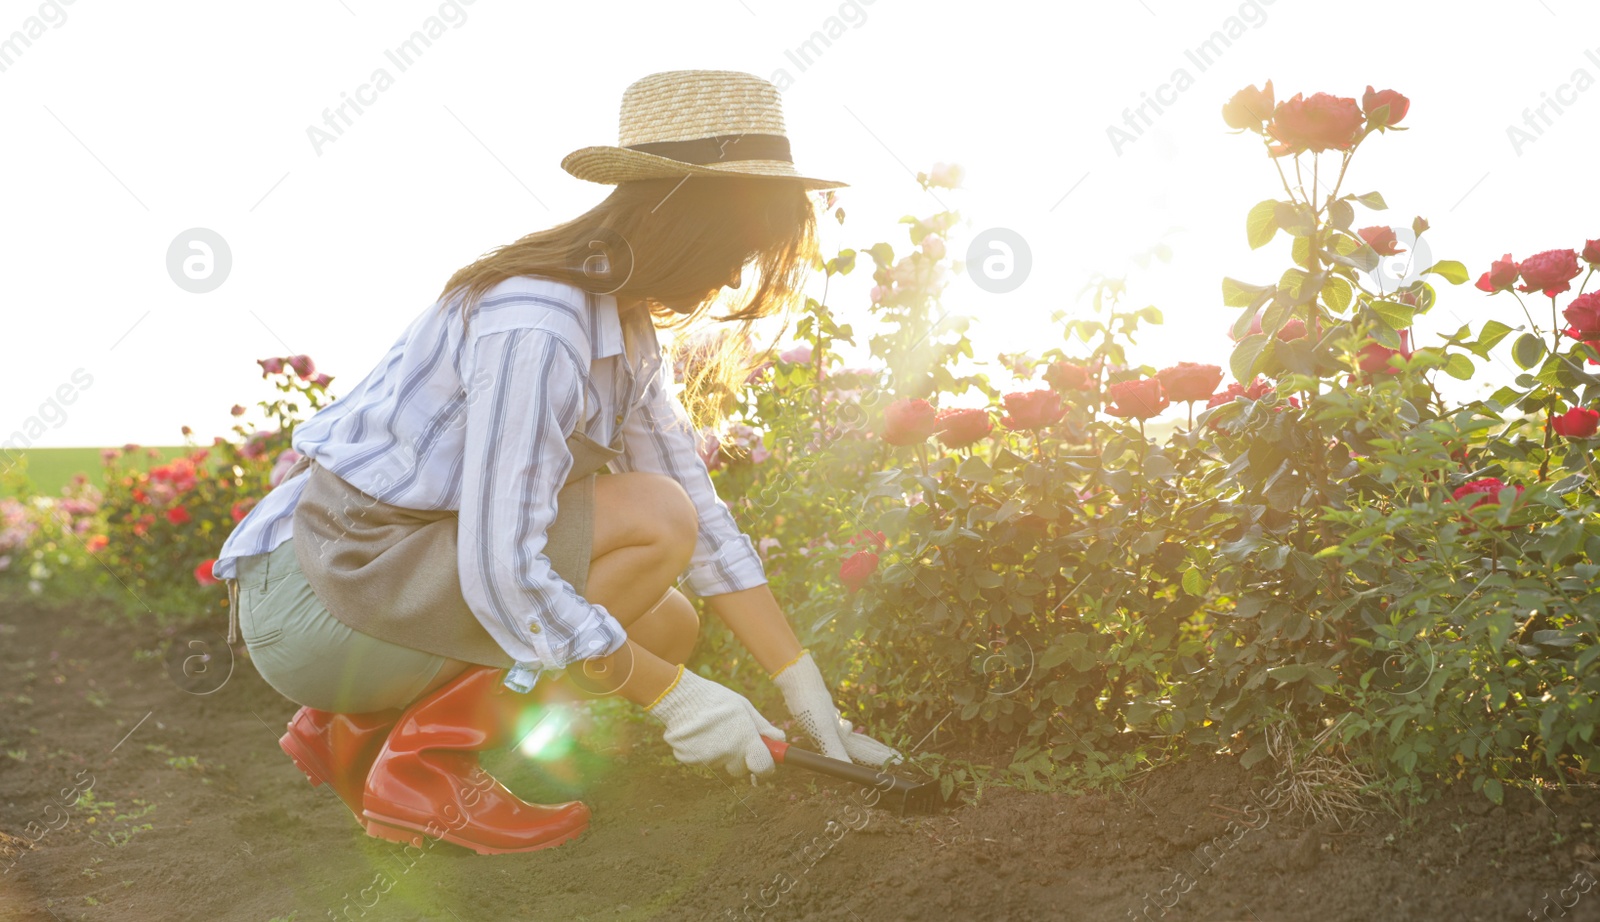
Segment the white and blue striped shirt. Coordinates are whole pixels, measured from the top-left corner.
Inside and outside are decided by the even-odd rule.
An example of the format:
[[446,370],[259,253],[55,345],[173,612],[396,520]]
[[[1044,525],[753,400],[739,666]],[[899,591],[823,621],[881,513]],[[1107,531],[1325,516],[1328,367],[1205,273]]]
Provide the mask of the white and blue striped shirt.
[[[685,581],[696,595],[709,596],[747,589],[767,582],[760,556],[717,496],[683,405],[671,389],[653,321],[644,309],[619,312],[613,295],[593,295],[563,281],[517,276],[487,291],[463,335],[459,303],[433,304],[411,323],[372,372],[340,398],[294,428],[293,448],[380,501],[412,509],[459,510],[459,576],[464,599],[490,635],[516,662],[547,670],[619,649],[626,632],[610,613],[580,596],[542,553],[560,489],[574,461],[566,445],[583,405],[589,409],[586,433],[600,444],[612,444],[620,429],[622,454],[611,462],[612,470],[667,474],[683,486],[699,512],[698,538]],[[226,540],[212,573],[221,579],[235,577],[236,558],[269,552],[292,535],[292,515],[306,480],[303,474],[278,485],[251,510]],[[626,354],[623,324],[639,356]]]

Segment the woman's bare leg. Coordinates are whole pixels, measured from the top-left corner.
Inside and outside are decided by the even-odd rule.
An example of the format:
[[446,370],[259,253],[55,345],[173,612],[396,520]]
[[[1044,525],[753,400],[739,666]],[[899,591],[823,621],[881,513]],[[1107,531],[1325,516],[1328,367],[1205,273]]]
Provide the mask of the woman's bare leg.
[[[596,479],[594,538],[585,597],[613,615],[637,644],[674,666],[686,662],[698,637],[699,619],[692,602],[673,586],[688,564],[697,538],[698,517],[691,501],[678,483],[663,475],[640,473],[607,474]],[[422,694],[440,688],[472,664],[449,658]]]

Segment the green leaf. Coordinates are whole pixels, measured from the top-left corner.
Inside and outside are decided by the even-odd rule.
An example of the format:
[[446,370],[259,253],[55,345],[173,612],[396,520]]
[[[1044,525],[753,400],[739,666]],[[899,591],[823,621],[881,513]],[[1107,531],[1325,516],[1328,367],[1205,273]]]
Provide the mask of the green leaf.
[[1225,276],[1222,281],[1222,295],[1224,305],[1232,307],[1246,307],[1256,303],[1263,294],[1272,291],[1271,286],[1260,286],[1242,282]]
[[1370,209],[1377,210],[1387,210],[1387,205],[1384,199],[1380,193],[1374,191],[1365,194],[1354,196],[1355,200]]
[[1470,278],[1468,270],[1461,262],[1453,260],[1441,260],[1421,274],[1437,274],[1451,283],[1458,285],[1467,282]]
[[1473,345],[1473,351],[1482,357],[1487,357],[1488,351],[1504,339],[1513,329],[1509,326],[1496,320],[1490,320],[1485,323],[1476,341]]
[[1414,321],[1415,313],[1414,309],[1398,302],[1382,300],[1371,301],[1369,307],[1382,321],[1394,330],[1401,330],[1410,327]]
[[1459,380],[1469,380],[1474,376],[1475,366],[1471,359],[1461,353],[1451,353],[1448,358],[1444,367],[1444,371],[1451,376]]
[[1337,200],[1328,205],[1328,214],[1329,222],[1335,227],[1341,230],[1348,230],[1353,222],[1354,214],[1353,208],[1347,201]]
[[1297,681],[1305,677],[1309,670],[1304,664],[1286,664],[1267,669],[1267,673],[1269,677],[1285,683]]
[[1203,595],[1206,587],[1204,578],[1198,568],[1191,567],[1182,575],[1182,588],[1187,594],[1197,597]]
[[1342,313],[1347,310],[1352,300],[1353,292],[1352,288],[1346,280],[1337,276],[1331,276],[1324,285],[1322,291],[1322,297],[1325,304],[1330,310],[1336,313]]
[[1256,249],[1270,242],[1278,229],[1275,213],[1279,202],[1272,200],[1268,200],[1259,203],[1251,208],[1247,216],[1247,238],[1252,249]]
[[1234,350],[1230,359],[1230,368],[1236,381],[1246,384],[1253,380],[1258,360],[1268,341],[1266,334],[1253,334],[1242,339]]
[[963,479],[980,483],[990,483],[995,475],[989,465],[981,458],[972,456],[962,462],[957,471],[957,476]]
[[1512,355],[1518,366],[1525,370],[1531,369],[1538,365],[1545,352],[1545,347],[1542,338],[1532,333],[1525,333],[1513,343]]

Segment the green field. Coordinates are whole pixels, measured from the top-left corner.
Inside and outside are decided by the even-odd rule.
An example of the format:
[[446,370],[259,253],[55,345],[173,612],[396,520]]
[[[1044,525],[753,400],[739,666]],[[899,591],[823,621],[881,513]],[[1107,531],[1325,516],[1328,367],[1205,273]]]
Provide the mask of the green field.
[[[104,468],[101,456],[102,449],[97,447],[76,447],[72,448],[37,448],[0,455],[0,496],[14,496],[18,491],[18,480],[25,477],[39,493],[55,496],[78,473],[86,473],[96,485],[102,485]],[[189,449],[183,446],[142,446],[137,455],[124,461],[142,469],[186,453]],[[147,447],[162,453],[159,458],[149,458],[143,450]]]

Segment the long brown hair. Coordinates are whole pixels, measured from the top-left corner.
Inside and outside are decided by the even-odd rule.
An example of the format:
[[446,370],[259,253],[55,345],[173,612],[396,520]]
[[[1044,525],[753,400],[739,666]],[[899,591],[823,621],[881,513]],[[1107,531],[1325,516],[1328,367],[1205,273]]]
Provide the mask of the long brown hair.
[[[506,278],[535,275],[567,281],[593,292],[614,294],[619,304],[646,301],[658,329],[688,328],[709,311],[720,289],[748,266],[756,275],[741,286],[742,297],[730,298],[731,310],[710,320],[737,326],[698,344],[686,363],[683,401],[696,425],[718,425],[750,372],[749,330],[756,320],[789,311],[799,301],[804,280],[818,259],[815,200],[798,184],[777,177],[697,176],[624,182],[590,211],[558,226],[533,233],[491,251],[452,275],[439,297],[448,304],[460,296],[464,324],[485,293]],[[667,305],[694,307],[683,314]]]

